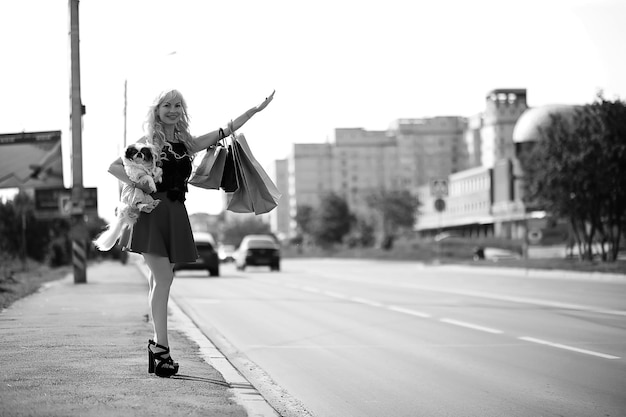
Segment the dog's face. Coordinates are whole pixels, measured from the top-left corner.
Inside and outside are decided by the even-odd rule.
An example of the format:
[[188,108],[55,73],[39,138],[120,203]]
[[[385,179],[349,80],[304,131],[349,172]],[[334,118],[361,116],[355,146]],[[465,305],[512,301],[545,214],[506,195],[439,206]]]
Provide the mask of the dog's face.
[[139,143],[135,143],[128,146],[125,151],[125,158],[129,160],[137,163],[146,164],[152,164],[154,160],[154,155],[152,149],[149,145]]

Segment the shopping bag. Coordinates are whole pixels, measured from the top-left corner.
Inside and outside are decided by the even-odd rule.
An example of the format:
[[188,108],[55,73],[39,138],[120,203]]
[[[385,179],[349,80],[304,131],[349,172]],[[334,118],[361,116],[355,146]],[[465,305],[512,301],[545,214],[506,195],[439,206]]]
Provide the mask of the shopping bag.
[[233,134],[232,148],[235,165],[236,176],[239,187],[234,193],[228,205],[227,210],[240,213],[249,213],[262,214],[270,211],[277,206],[281,195],[277,188],[260,164],[254,157],[243,134],[240,134],[235,137]]
[[238,213],[253,213],[254,211],[251,198],[250,196],[248,184],[242,169],[240,155],[235,141],[233,142],[231,150],[234,162],[234,170],[238,187],[234,192],[227,206],[227,210]]
[[221,184],[227,156],[227,151],[225,147],[218,143],[214,148],[209,148],[206,153],[191,179],[187,182],[190,184],[200,188],[209,189],[219,189]]
[[229,193],[236,191],[238,187],[238,185],[235,168],[235,164],[232,147],[232,143],[228,143],[225,148],[225,161],[224,165],[223,172],[220,184],[220,188]]
[[250,170],[256,171],[263,184],[259,184],[259,190],[267,190],[271,196],[271,200],[276,203],[274,206],[275,207],[281,197],[281,194],[277,187],[263,168],[261,164],[257,161],[252,152],[244,135],[240,133],[237,137],[237,141],[241,146],[241,148],[249,161],[252,163]]

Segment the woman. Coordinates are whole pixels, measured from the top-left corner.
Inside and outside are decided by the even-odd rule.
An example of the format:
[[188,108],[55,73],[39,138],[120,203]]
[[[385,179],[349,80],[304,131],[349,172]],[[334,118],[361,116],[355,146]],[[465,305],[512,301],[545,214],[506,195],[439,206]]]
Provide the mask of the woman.
[[[197,137],[192,137],[189,131],[187,108],[184,98],[176,89],[162,93],[157,97],[150,109],[144,127],[147,134],[137,142],[154,145],[160,152],[157,162],[163,170],[162,181],[157,184],[157,191],[151,196],[161,202],[150,213],[142,212],[132,229],[120,239],[120,245],[127,250],[142,254],[151,273],[149,279],[149,303],[154,330],[154,338],[148,341],[149,366],[147,371],[162,377],[170,377],[178,372],[178,364],[173,361],[170,355],[167,327],[167,308],[170,290],[173,279],[173,264],[180,262],[195,262],[198,257],[187,212],[184,203],[187,190],[187,181],[192,171],[192,159],[194,154],[211,146],[241,127],[255,114],[263,110],[273,100],[274,92],[258,106],[252,108],[233,120],[228,126]],[[121,181],[141,188],[144,192],[151,193],[144,185],[133,184],[125,172],[121,157],[110,165],[109,172]]]

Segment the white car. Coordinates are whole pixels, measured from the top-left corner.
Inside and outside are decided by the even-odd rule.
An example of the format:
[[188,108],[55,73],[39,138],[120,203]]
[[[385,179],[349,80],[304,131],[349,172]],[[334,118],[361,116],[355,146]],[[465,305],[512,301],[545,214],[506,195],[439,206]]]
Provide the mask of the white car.
[[269,235],[246,235],[243,239],[239,247],[234,255],[235,261],[235,265],[238,270],[244,270],[248,266],[269,266],[272,271],[280,271],[280,247],[274,238]]

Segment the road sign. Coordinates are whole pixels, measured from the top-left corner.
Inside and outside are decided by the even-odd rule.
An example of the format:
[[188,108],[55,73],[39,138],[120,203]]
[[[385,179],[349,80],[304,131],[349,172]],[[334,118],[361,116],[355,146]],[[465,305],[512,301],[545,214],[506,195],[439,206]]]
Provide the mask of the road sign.
[[435,206],[436,211],[440,212],[445,211],[446,205],[445,200],[444,200],[441,198],[437,198],[434,203],[434,208]]
[[448,196],[448,180],[443,178],[437,179],[432,179],[430,184],[431,196],[438,198]]
[[93,214],[97,215],[97,188],[85,188],[83,193],[85,205],[83,208],[75,207],[72,203],[72,190],[64,188],[52,188],[50,189],[35,189],[35,212],[37,217],[42,218],[47,218],[68,217],[73,214]]

